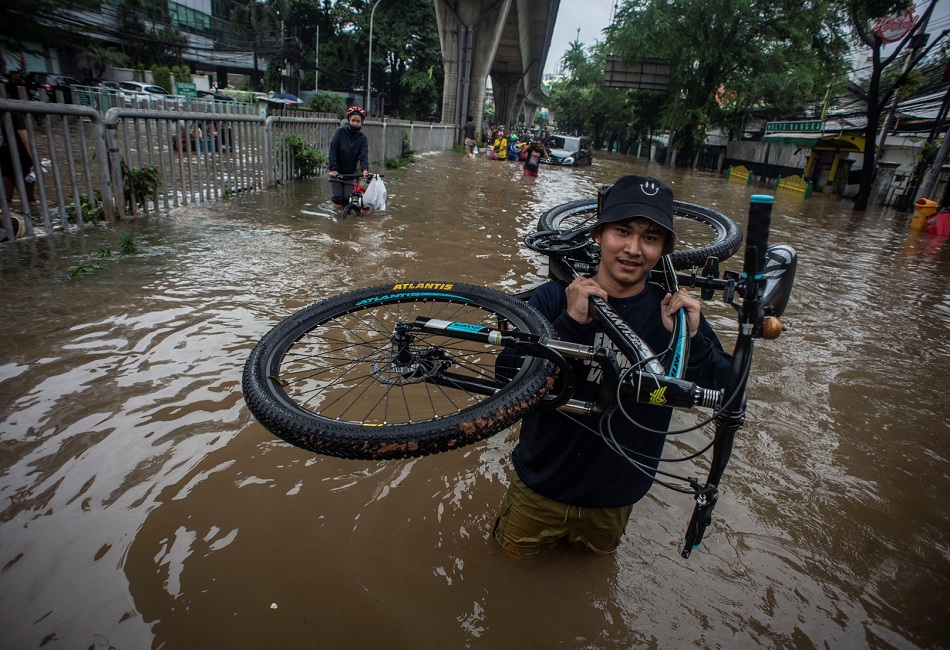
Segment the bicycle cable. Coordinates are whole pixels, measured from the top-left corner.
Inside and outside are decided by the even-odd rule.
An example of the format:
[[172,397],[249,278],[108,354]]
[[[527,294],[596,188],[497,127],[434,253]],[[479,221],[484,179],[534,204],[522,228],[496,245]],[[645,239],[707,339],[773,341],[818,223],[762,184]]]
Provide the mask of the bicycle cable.
[[627,449],[617,441],[608,422],[609,436],[600,431],[594,429],[570,413],[558,412],[563,416],[569,418],[580,428],[602,439],[608,447],[624,459],[636,469],[656,483],[671,490],[685,494],[695,494],[695,489],[685,489],[656,478],[655,473],[692,485],[696,485],[696,479],[660,470],[629,456],[626,452],[639,455],[648,460],[656,460],[660,462],[684,462],[700,456],[706,453],[715,442],[711,441],[703,449],[689,456],[680,459],[658,458]]
[[[623,403],[620,398],[621,387],[629,375],[636,370],[635,366],[625,370],[615,392],[615,400],[621,413],[628,421],[647,432],[660,435],[679,435],[692,432],[716,421],[722,411],[733,406],[734,401],[745,391],[737,390],[719,405],[711,417],[693,426],[673,431],[656,430],[641,424],[623,407]],[[751,368],[751,355],[749,355],[744,366],[740,371],[742,375],[748,376]]]
[[[608,445],[612,449],[632,466],[655,483],[673,491],[686,494],[693,494],[695,489],[688,490],[671,484],[661,479],[655,478],[657,474],[693,485],[696,480],[662,470],[630,457],[623,446],[616,439],[607,417],[607,426],[609,437],[601,431],[599,435]],[[638,452],[632,452],[650,459],[654,458]],[[661,459],[657,459],[659,464]]]

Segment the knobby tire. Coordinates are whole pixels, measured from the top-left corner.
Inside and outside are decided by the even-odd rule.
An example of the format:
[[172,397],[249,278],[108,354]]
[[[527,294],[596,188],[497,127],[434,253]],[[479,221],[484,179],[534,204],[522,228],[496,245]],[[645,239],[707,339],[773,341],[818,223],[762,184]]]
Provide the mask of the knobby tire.
[[[703,266],[708,257],[716,257],[721,261],[729,258],[740,249],[742,242],[742,233],[735,221],[720,213],[705,207],[674,200],[674,229],[677,233],[677,249],[671,255],[674,268],[680,270]],[[567,231],[582,225],[593,225],[596,220],[596,199],[581,199],[559,205],[547,211],[539,218],[538,231]],[[687,224],[691,221],[704,224],[712,230],[712,242],[706,237],[699,247],[687,242],[683,246],[681,224]]]
[[[316,453],[346,458],[375,460],[423,456],[468,445],[503,430],[525,415],[553,385],[555,370],[552,363],[533,356],[519,358],[510,381],[497,378],[494,364],[502,349],[492,345],[421,332],[411,333],[412,365],[396,359],[393,331],[397,320],[410,323],[420,316],[455,322],[554,336],[549,322],[525,302],[491,289],[472,285],[427,282],[379,286],[353,291],[304,308],[278,324],[259,341],[245,365],[242,384],[247,407],[263,426],[283,440]],[[494,383],[494,394],[478,394],[447,381],[440,369],[463,378]]]

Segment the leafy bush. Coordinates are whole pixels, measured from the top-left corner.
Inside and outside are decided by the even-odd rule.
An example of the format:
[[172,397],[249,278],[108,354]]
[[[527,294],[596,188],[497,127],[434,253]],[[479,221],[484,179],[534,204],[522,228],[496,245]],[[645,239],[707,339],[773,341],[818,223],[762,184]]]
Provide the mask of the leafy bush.
[[123,182],[123,191],[126,207],[132,209],[134,196],[135,205],[144,208],[149,197],[154,197],[161,182],[161,174],[157,166],[148,166],[138,169],[133,169],[128,166],[125,161],[121,159],[120,163]]
[[345,98],[339,94],[319,92],[311,97],[308,103],[308,107],[316,112],[336,114],[342,119],[345,113],[347,107]]
[[127,255],[139,252],[140,248],[140,244],[138,236],[130,232],[125,232],[120,236],[119,243],[119,248],[122,253]]
[[96,271],[101,270],[106,267],[96,262],[84,262],[69,271],[68,278],[75,279],[89,275]]
[[282,140],[283,144],[288,147],[293,158],[295,169],[295,177],[300,178],[317,176],[322,168],[326,166],[328,162],[327,154],[319,150],[299,135],[288,134]]
[[411,146],[411,141],[408,133],[404,133],[402,145],[402,158],[408,163],[415,162],[415,153],[418,153]]
[[[93,222],[105,219],[101,193],[99,190],[94,190],[94,201],[90,201],[90,198],[84,194],[80,195],[80,203],[83,222]],[[74,204],[70,203],[66,208],[66,216],[68,221],[74,223],[77,221],[77,211]]]
[[387,168],[396,169],[403,168],[408,164],[416,161],[415,155],[416,151],[411,146],[411,141],[408,133],[403,134],[402,149],[402,153],[400,158],[386,158],[384,163]]
[[172,94],[177,94],[175,87],[172,87],[171,78],[174,74],[176,82],[191,83],[192,77],[190,68],[186,65],[178,65],[170,67],[164,66],[153,66],[152,70],[152,74],[155,84],[165,89]]

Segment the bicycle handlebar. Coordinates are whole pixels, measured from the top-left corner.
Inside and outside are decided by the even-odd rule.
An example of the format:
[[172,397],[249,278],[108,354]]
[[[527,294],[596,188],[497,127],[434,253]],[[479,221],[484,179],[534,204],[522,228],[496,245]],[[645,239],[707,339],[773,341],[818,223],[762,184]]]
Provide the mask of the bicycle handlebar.
[[[354,180],[364,178],[361,174],[339,174],[339,172],[336,176],[328,175],[330,179],[350,180]],[[364,177],[369,178],[380,178],[384,177],[384,174],[369,173]]]

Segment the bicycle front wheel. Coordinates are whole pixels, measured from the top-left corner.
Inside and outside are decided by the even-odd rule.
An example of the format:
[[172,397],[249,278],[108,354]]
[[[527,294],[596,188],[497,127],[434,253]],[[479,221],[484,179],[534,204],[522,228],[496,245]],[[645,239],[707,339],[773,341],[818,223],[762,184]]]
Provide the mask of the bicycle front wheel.
[[247,407],[266,429],[288,442],[316,453],[346,458],[377,460],[421,456],[457,448],[493,435],[519,420],[554,385],[555,365],[536,357],[506,354],[504,379],[496,371],[496,362],[504,349],[493,345],[406,329],[419,316],[462,324],[460,328],[474,325],[553,336],[553,329],[546,319],[524,302],[491,289],[458,283],[417,282],[384,285],[351,292],[305,308],[277,325],[262,338],[246,362],[242,384]]
[[342,213],[342,219],[344,220],[351,216],[355,216],[360,214],[360,207],[356,204],[350,201],[345,208]]
[[[674,268],[684,270],[696,266],[702,266],[708,257],[716,257],[721,261],[729,258],[741,248],[742,233],[735,221],[723,214],[709,208],[674,200],[674,230],[676,234],[677,246],[671,257]],[[545,212],[539,219],[538,230],[567,232],[576,228],[593,226],[597,218],[596,199],[581,199],[559,205]]]

